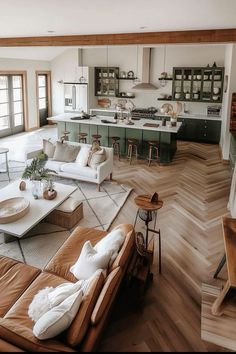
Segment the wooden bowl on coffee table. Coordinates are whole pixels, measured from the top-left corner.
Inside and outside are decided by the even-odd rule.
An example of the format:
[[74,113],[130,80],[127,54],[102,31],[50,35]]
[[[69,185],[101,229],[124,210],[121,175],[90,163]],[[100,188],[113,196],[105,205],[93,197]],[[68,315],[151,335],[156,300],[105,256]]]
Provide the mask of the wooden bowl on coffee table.
[[0,202],[0,224],[4,224],[9,223],[16,221],[24,216],[28,213],[30,206],[30,202],[26,199],[23,197],[14,197],[16,198],[11,198]]

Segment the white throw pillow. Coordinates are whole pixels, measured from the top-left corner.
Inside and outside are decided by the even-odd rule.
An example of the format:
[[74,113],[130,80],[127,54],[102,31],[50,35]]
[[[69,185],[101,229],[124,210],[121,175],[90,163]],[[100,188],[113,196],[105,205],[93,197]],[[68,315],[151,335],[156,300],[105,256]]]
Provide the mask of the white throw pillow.
[[90,153],[88,161],[88,166],[96,170],[99,165],[106,160],[106,152],[104,148],[100,148],[100,149],[96,151],[90,151]]
[[51,338],[53,338],[58,335],[64,331],[69,327],[76,315],[82,302],[83,293],[82,289],[70,296],[59,305],[54,307],[43,315],[35,324],[33,328],[33,333],[37,338],[41,340],[45,340]]
[[48,294],[49,304],[50,302],[50,308],[52,308],[59,305],[62,302],[71,295],[80,290],[84,281],[83,280],[75,283],[64,283],[56,287],[53,291]]
[[51,306],[49,300],[49,296],[48,298],[49,293],[53,291],[55,289],[52,287],[46,287],[38,292],[34,297],[32,301],[29,306],[28,313],[29,317],[35,322],[47,312],[50,310]]
[[98,253],[102,252],[102,253],[111,251],[112,254],[110,262],[111,263],[114,261],[117,256],[120,249],[123,244],[125,239],[125,235],[123,231],[121,229],[117,229],[112,231],[100,240],[94,247],[94,248]]
[[98,270],[100,271],[94,273],[93,276],[86,280],[80,280],[75,283],[64,283],[60,285],[55,288],[51,287],[47,287],[39,291],[34,297],[30,305],[29,304],[28,314],[32,321],[37,322],[39,319],[41,317],[52,308],[58,305],[71,295],[80,290],[80,288],[85,296],[90,285],[93,280],[102,270]]
[[82,146],[78,154],[75,162],[80,166],[85,167],[87,166],[89,156],[90,148],[86,146]]
[[111,252],[112,255],[110,261],[110,265],[115,260],[121,247],[123,244],[125,239],[125,235],[123,231],[121,229],[117,229],[112,231],[104,237],[99,241],[98,241],[94,247],[94,248],[98,253],[103,252],[101,253],[107,252]]
[[87,279],[91,277],[95,272],[101,269],[103,270],[107,268],[112,255],[111,251],[100,252],[98,253],[93,247],[90,241],[86,241],[83,246],[81,253],[77,261],[70,269],[70,270],[77,279]]

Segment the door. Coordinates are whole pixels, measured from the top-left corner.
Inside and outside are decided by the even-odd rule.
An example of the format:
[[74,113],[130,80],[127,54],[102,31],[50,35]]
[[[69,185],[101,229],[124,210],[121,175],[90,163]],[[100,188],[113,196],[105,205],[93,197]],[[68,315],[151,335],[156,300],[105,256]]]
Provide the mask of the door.
[[24,131],[24,103],[23,80],[23,75],[14,75],[8,74],[6,75],[0,75],[0,137],[12,135]]
[[39,119],[39,123],[40,127],[48,124],[47,117],[48,119],[49,113],[49,106],[48,101],[49,103],[48,91],[49,93],[48,86],[48,75],[46,74],[38,74],[38,80],[37,78],[38,88],[38,101]]

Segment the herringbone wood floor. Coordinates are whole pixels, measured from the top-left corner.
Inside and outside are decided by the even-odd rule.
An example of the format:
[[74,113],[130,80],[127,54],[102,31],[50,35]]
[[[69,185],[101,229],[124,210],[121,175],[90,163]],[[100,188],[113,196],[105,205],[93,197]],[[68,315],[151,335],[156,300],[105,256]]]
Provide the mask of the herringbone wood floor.
[[[146,293],[142,307],[137,307],[131,297],[123,290],[114,306],[111,318],[102,338],[99,350],[105,351],[219,351],[223,349],[201,340],[201,291],[202,283],[210,280],[223,252],[223,244],[221,224],[221,216],[229,214],[226,207],[229,195],[230,179],[230,171],[229,166],[221,163],[218,145],[178,142],[178,150],[173,162],[168,166],[161,166],[155,165],[148,167],[145,161],[134,162],[131,166],[123,159],[115,162],[114,179],[120,183],[127,183],[135,189],[112,226],[122,223],[134,223],[136,208],[133,199],[138,194],[158,192],[160,198],[164,201],[164,205],[158,214],[158,226],[161,230],[162,238],[162,275],[158,275],[157,266],[158,254],[155,255],[154,274],[154,281]],[[142,226],[139,222],[137,229]]]

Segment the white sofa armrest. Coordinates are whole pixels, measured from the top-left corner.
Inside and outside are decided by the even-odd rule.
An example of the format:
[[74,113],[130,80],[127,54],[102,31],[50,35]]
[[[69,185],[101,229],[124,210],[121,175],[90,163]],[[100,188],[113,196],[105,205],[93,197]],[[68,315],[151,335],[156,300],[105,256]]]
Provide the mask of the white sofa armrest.
[[26,153],[26,160],[32,159],[36,157],[41,153],[43,152],[43,149],[36,149],[38,150],[34,150]]
[[112,173],[113,169],[113,153],[114,152],[110,153],[107,159],[99,165],[98,164],[97,170],[97,174],[98,184],[100,184]]

